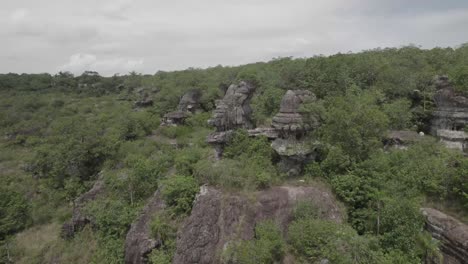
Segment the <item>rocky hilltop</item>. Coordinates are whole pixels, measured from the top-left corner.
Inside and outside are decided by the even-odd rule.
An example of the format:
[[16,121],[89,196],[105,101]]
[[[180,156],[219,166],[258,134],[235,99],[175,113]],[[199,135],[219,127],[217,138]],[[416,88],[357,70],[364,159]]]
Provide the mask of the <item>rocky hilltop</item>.
[[303,187],[285,186],[272,188],[268,190],[255,192],[250,198],[240,194],[226,193],[213,187],[203,186],[194,204],[191,215],[185,222],[179,232],[177,243],[177,249],[172,263],[182,264],[199,263],[199,264],[220,263],[220,257],[230,242],[240,239],[247,240],[254,238],[254,230],[257,223],[266,220],[272,220],[278,224],[285,235],[288,225],[293,219],[293,211],[296,204],[300,201],[308,202],[319,208],[322,218],[328,220],[336,222],[342,222],[345,214],[336,200],[330,190],[313,187]]

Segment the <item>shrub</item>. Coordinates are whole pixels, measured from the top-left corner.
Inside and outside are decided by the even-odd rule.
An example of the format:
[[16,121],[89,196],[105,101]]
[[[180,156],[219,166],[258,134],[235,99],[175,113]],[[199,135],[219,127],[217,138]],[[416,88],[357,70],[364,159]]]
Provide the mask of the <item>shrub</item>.
[[255,239],[248,241],[244,241],[232,244],[225,252],[223,258],[223,263],[255,264],[260,263],[275,263],[281,260],[285,252],[285,243],[282,237],[281,232],[276,224],[271,221],[266,221],[258,224],[255,229]]
[[372,250],[372,242],[363,237],[358,236],[354,230],[349,226],[332,222],[314,219],[300,219],[295,221],[290,225],[288,235],[290,244],[295,254],[298,258],[308,262],[314,263],[326,258],[332,263],[342,264],[359,263],[380,263],[381,254]]
[[176,216],[183,215],[191,211],[193,201],[199,189],[197,181],[193,177],[185,176],[172,176],[162,181],[162,195],[167,204],[171,209]]

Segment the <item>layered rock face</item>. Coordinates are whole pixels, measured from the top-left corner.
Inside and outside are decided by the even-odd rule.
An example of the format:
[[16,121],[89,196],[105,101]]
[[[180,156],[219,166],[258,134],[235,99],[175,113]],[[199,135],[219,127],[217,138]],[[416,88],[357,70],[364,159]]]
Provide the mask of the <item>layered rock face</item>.
[[280,170],[291,176],[298,175],[302,170],[303,164],[314,159],[314,148],[307,142],[304,139],[305,134],[319,124],[314,120],[305,121],[303,114],[300,110],[302,103],[315,100],[315,96],[310,91],[302,90],[288,90],[282,99],[279,113],[273,117],[272,126],[278,133],[278,138],[272,142],[272,147],[281,158],[279,166]]
[[212,118],[208,120],[208,123],[216,128],[217,132],[227,131],[239,128],[249,129],[253,127],[251,119],[252,110],[250,106],[250,101],[256,88],[249,83],[242,81],[237,85],[233,84],[229,86],[223,99],[216,102],[216,108]]
[[216,102],[216,108],[211,119],[208,120],[208,123],[216,128],[216,132],[210,134],[207,138],[207,142],[215,146],[216,153],[216,157],[221,158],[222,154],[223,145],[227,142],[232,131],[239,128],[248,129],[254,128],[251,119],[252,110],[250,106],[250,101],[256,88],[251,84],[242,80],[238,85],[234,84],[229,86],[223,99]]
[[468,225],[462,223],[454,218],[443,213],[435,209],[429,208],[423,208],[421,209],[426,221],[426,230],[431,233],[432,237],[440,242],[440,248],[443,258],[442,260],[436,259],[429,259],[425,262],[433,264],[464,264],[468,263]]
[[279,131],[282,135],[282,137],[299,136],[312,128],[312,124],[303,121],[303,113],[300,112],[300,107],[302,103],[308,100],[312,101],[315,100],[315,96],[310,91],[304,90],[288,90],[282,99],[280,106],[280,110],[278,114],[273,117],[272,123],[272,127]]
[[258,191],[248,198],[238,194],[226,194],[212,187],[203,186],[194,204],[191,215],[184,223],[178,234],[176,250],[173,263],[180,264],[205,264],[220,263],[221,255],[231,241],[242,239],[248,240],[253,238],[256,224],[265,220],[274,220],[286,235],[288,225],[293,219],[293,210],[298,201],[306,201],[312,203],[318,208],[322,218],[332,221],[341,222],[345,214],[334,198],[330,191],[314,187],[294,187],[290,186],[276,187],[263,191]]
[[161,211],[165,208],[165,204],[162,198],[159,190],[157,190],[149,201],[145,206],[140,215],[135,222],[133,222],[127,234],[125,242],[125,263],[130,264],[139,264],[148,263],[147,258],[148,254],[154,249],[161,246],[161,241],[153,238],[151,234],[151,229],[150,225],[154,215]]
[[75,234],[77,232],[84,228],[88,224],[92,224],[93,220],[90,216],[86,215],[83,211],[84,207],[87,203],[92,201],[98,198],[105,190],[105,184],[103,180],[99,178],[94,184],[92,188],[87,192],[83,194],[75,200],[73,209],[72,218],[62,226],[61,235],[64,239],[72,238]]
[[179,102],[177,110],[166,114],[163,118],[163,125],[177,125],[182,124],[189,115],[196,112],[200,107],[200,103],[201,93],[199,89],[193,89],[188,92],[184,94]]
[[431,133],[441,139],[448,147],[461,150],[468,154],[468,135],[463,129],[468,126],[468,98],[457,94],[449,81],[447,76],[439,76],[434,79],[434,84],[437,90],[434,96],[434,100],[437,107],[433,114],[433,119],[431,129]]

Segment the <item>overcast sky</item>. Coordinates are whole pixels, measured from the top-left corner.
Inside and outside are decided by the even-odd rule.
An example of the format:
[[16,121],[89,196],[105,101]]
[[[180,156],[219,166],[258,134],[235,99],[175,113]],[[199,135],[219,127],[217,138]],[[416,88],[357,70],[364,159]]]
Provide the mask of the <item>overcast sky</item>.
[[134,71],[153,74],[159,70],[170,70],[221,65],[236,65],[259,61],[266,61],[279,56],[303,57],[323,54],[327,55],[339,52],[358,51],[380,47],[397,47],[409,44],[415,44],[427,48],[438,46],[455,47],[468,41],[468,0],[276,0],[98,0],[1,0],[0,19],[0,72],[48,72],[69,71],[78,74],[86,70],[94,70],[104,75]]

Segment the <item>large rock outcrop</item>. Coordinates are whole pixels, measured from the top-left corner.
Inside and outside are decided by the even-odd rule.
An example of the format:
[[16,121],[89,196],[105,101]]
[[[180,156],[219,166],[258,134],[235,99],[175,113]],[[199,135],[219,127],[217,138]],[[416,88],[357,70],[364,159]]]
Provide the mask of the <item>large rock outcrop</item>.
[[244,129],[250,129],[254,127],[251,118],[252,111],[250,104],[251,99],[255,90],[255,86],[253,84],[243,81],[238,84],[231,84],[227,90],[222,100],[216,100],[216,109],[214,110],[212,118],[208,120],[208,123],[216,128],[216,132],[211,133],[207,138],[207,142],[215,146],[216,153],[216,157],[220,158],[222,154],[222,150],[224,145],[227,141],[229,139],[230,131],[241,128]]
[[309,117],[309,120],[305,120],[304,113],[300,111],[302,104],[307,101],[312,102],[315,100],[315,96],[310,91],[302,90],[288,90],[282,99],[279,113],[273,117],[272,126],[278,133],[278,138],[272,142],[272,147],[281,158],[279,165],[279,169],[291,176],[298,175],[302,170],[303,165],[315,158],[314,152],[314,148],[309,141],[303,140],[306,134],[318,125],[316,120]]
[[423,208],[421,209],[426,221],[426,230],[431,233],[432,237],[440,242],[440,249],[443,257],[442,261],[436,258],[427,260],[427,263],[440,264],[464,264],[468,263],[468,225],[462,223],[456,219],[435,209],[429,208]]
[[178,125],[183,124],[186,118],[197,111],[200,107],[201,91],[197,89],[192,89],[183,95],[179,103],[176,111],[170,112],[164,115],[163,120],[163,125]]
[[433,114],[433,117],[431,129],[431,133],[435,136],[439,137],[441,141],[451,148],[458,149],[468,154],[468,134],[464,130],[468,125],[468,98],[457,93],[447,76],[437,76],[433,82],[437,90],[434,96],[434,100],[437,107]]
[[154,216],[165,208],[165,203],[161,196],[159,188],[150,199],[135,222],[133,222],[127,234],[125,242],[125,263],[130,264],[139,264],[148,263],[147,258],[148,254],[154,249],[161,246],[161,241],[152,237],[150,224]]
[[287,137],[299,135],[300,136],[312,128],[313,124],[304,121],[304,117],[302,112],[300,108],[302,104],[307,101],[311,101],[315,100],[315,96],[310,91],[304,90],[288,90],[281,100],[280,109],[279,113],[274,116],[272,122],[272,127],[281,132],[283,137]]
[[274,220],[285,234],[288,225],[293,219],[293,211],[298,201],[304,201],[312,203],[318,208],[322,218],[341,223],[345,214],[329,190],[319,187],[295,187],[291,186],[275,187],[268,190],[259,191],[248,197],[238,194],[230,194],[224,193],[212,187],[202,186],[194,204],[190,217],[186,219],[178,233],[177,246],[173,262],[177,264],[211,264],[220,262],[221,255],[230,242],[241,239],[248,240],[253,238],[256,224],[265,220]]
[[99,196],[105,192],[105,185],[101,175],[96,181],[91,189],[77,198],[74,202],[74,206],[72,214],[72,218],[62,226],[61,237],[67,239],[72,238],[75,234],[77,232],[84,228],[88,224],[93,224],[93,220],[91,216],[87,215],[84,211],[86,204],[97,199]]

